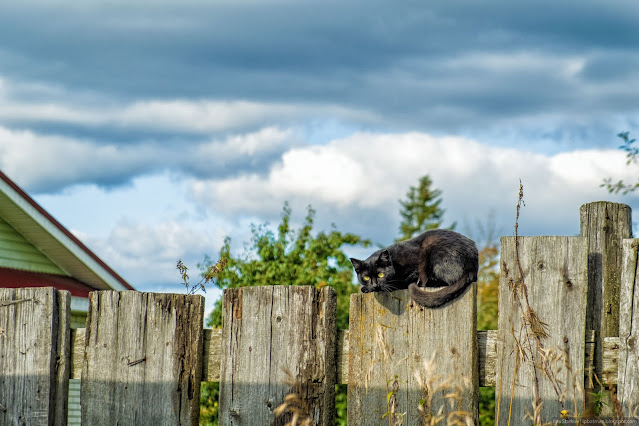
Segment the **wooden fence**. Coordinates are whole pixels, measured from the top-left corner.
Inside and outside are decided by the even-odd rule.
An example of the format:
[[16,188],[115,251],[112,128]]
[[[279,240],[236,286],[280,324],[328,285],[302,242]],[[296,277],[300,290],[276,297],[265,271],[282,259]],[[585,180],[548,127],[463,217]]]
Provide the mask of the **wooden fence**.
[[[581,206],[581,236],[571,237],[502,237],[501,248],[498,331],[476,331],[476,290],[474,286],[459,299],[438,310],[412,306],[406,291],[383,294],[354,294],[351,299],[349,331],[335,330],[336,294],[331,288],[280,286],[227,290],[223,297],[223,330],[203,329],[203,296],[103,291],[91,293],[86,329],[69,329],[70,295],[51,288],[0,289],[0,425],[66,425],[68,378],[81,379],[82,423],[88,425],[193,425],[198,424],[200,381],[220,381],[220,425],[253,425],[284,424],[297,416],[310,419],[310,424],[334,425],[335,383],[348,383],[348,418],[351,425],[422,424],[430,417],[445,422],[465,418],[477,423],[479,386],[495,386],[498,424],[529,424],[533,416],[549,423],[563,416],[589,415],[600,400],[590,401],[588,396],[610,386],[616,389],[605,407],[608,415],[632,415],[639,404],[639,295],[638,240],[631,239],[630,209],[625,205],[600,202]],[[284,414],[275,416],[279,406]]]

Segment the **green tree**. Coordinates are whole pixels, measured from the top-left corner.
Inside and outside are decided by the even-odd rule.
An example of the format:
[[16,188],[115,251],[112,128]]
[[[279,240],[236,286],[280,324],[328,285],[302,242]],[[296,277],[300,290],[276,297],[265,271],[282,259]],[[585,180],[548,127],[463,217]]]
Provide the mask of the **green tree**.
[[[443,191],[431,188],[432,182],[428,174],[420,178],[417,186],[411,186],[406,194],[406,199],[399,201],[401,205],[400,214],[402,218],[400,225],[400,237],[395,241],[401,241],[409,239],[427,230],[439,228],[443,221],[442,219],[445,212],[440,206],[442,201],[441,195]],[[453,224],[450,229],[454,228],[456,224]]]
[[[631,140],[629,132],[623,132],[616,135],[624,142],[618,148],[626,152],[627,161],[626,165],[637,164],[639,160],[639,149],[634,145],[637,139],[633,138]],[[622,192],[623,195],[633,192],[639,188],[639,181],[633,184],[626,184],[623,180],[613,183],[611,178],[605,178],[601,186],[606,188],[611,193],[617,193]]]
[[[342,246],[368,246],[370,242],[355,234],[338,232],[334,227],[328,232],[323,231],[313,234],[313,227],[315,211],[309,206],[303,225],[298,230],[290,229],[291,208],[285,203],[280,224],[276,234],[265,225],[253,226],[251,242],[242,255],[234,256],[230,249],[230,238],[226,239],[220,253],[220,259],[226,259],[226,264],[223,270],[217,274],[213,281],[220,289],[248,286],[279,285],[311,285],[321,288],[328,285],[334,288],[337,293],[337,326],[342,329],[348,328],[348,314],[350,295],[358,291],[357,285],[353,283],[353,270],[351,262],[342,250]],[[208,326],[221,327],[222,304],[220,299],[207,321]],[[207,269],[214,263],[207,257],[201,267]]]

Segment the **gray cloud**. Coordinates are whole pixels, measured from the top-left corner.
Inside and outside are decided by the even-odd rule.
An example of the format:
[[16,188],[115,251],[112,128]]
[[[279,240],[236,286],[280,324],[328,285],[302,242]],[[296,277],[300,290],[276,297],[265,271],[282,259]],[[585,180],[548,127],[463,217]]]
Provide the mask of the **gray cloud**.
[[[599,1],[514,3],[509,1],[440,3],[331,1],[325,2],[261,1],[217,2],[89,2],[81,6],[30,0],[4,6],[0,19],[0,131],[2,135],[0,165],[35,191],[53,192],[76,183],[94,183],[104,186],[124,185],[137,175],[169,170],[198,178],[231,177],[260,180],[289,148],[313,139],[322,144],[335,137],[327,129],[334,125],[351,131],[394,132],[419,131],[434,135],[458,135],[498,146],[524,145],[534,151],[556,152],[567,149],[616,146],[615,134],[639,125],[639,86],[635,85],[639,60],[638,12],[630,0],[610,4]],[[241,154],[231,147],[257,137],[264,140],[257,151]],[[37,168],[25,168],[26,160],[11,153],[33,150]],[[15,141],[30,141],[27,148],[18,147]],[[47,166],[54,159],[67,167]],[[39,149],[38,143],[59,149]],[[280,131],[267,136],[266,128]]]
[[[507,1],[438,3],[400,2],[367,2],[365,6],[357,2],[204,2],[173,3],[132,5],[120,3],[82,7],[21,3],[5,7],[0,22],[0,66],[11,78],[54,83],[70,88],[107,94],[116,99],[154,99],[191,97],[295,104],[300,102],[339,105],[385,118],[378,125],[455,133],[467,126],[485,128],[499,118],[501,122],[511,119],[535,119],[540,112],[561,112],[578,120],[601,116],[602,110],[612,113],[636,113],[638,107],[628,100],[638,98],[631,74],[596,71],[599,52],[612,49],[630,65],[639,60],[637,25],[639,17],[631,0],[608,4],[600,1],[512,3]],[[612,83],[626,88],[626,96],[609,91]],[[578,64],[587,68],[579,74]]]
[[68,186],[87,184],[109,187],[128,184],[134,177],[168,170],[174,173],[203,178],[227,178],[249,172],[255,174],[268,171],[274,162],[279,161],[283,152],[297,144],[294,132],[271,127],[264,128],[256,132],[187,144],[182,141],[172,142],[144,142],[133,144],[100,143],[90,140],[82,140],[40,134],[29,131],[17,131],[0,127],[0,168],[31,192],[38,193],[58,192]]

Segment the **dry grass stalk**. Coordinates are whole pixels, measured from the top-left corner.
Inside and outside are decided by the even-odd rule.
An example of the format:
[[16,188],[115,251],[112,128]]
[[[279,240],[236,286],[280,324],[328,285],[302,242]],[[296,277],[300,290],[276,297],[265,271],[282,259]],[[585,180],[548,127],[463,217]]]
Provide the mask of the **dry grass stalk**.
[[[376,346],[381,352],[382,359],[384,363],[384,368],[387,397],[386,401],[387,405],[387,410],[382,417],[382,419],[387,419],[389,426],[403,426],[405,413],[398,412],[399,404],[397,400],[397,394],[399,390],[399,385],[398,376],[389,377],[389,367],[393,360],[392,351],[389,347],[384,334],[384,327],[379,323],[376,328],[375,338]],[[371,365],[365,378],[365,386],[368,391],[368,382],[376,363],[375,351]]]
[[[548,338],[548,324],[542,321],[530,306],[525,278],[519,255],[519,245],[518,224],[521,206],[526,204],[523,201],[523,185],[520,180],[519,195],[516,210],[515,233],[515,257],[517,268],[517,277],[509,280],[509,287],[518,306],[522,316],[523,327],[526,331],[523,339],[515,339],[521,359],[530,363],[533,370],[534,379],[533,396],[533,409],[529,416],[535,425],[542,425],[541,412],[542,403],[539,388],[539,369],[548,378],[563,408],[562,396],[563,392],[549,363],[548,353],[543,346],[542,339]],[[513,387],[519,368],[515,368],[513,380]],[[506,275],[510,273],[504,263],[503,268]],[[511,395],[509,413],[512,411],[512,393]],[[535,362],[535,353],[539,357],[540,362]],[[512,421],[509,415],[508,424]]]
[[313,422],[308,405],[304,399],[300,396],[302,384],[299,378],[294,377],[290,371],[285,370],[284,372],[288,378],[284,382],[291,387],[292,392],[286,395],[282,404],[279,405],[274,411],[275,416],[278,417],[286,415],[290,415],[291,419],[287,422],[285,426],[312,426]]
[[[435,354],[428,360],[424,361],[424,371],[415,371],[415,378],[421,389],[423,397],[420,401],[418,408],[421,418],[422,424],[430,426],[437,425],[444,421],[448,425],[474,425],[472,414],[466,411],[460,409],[464,389],[467,389],[472,385],[467,378],[463,378],[461,384],[453,376],[445,378],[436,373]],[[444,400],[434,413],[433,400],[437,395],[443,395]],[[450,411],[444,416],[445,404],[449,405]]]

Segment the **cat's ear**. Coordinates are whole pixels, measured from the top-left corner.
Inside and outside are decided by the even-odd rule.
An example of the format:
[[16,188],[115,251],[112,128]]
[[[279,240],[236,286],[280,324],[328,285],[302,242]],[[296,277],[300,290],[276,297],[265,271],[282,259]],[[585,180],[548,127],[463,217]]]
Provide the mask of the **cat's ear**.
[[379,255],[378,259],[378,263],[382,265],[389,265],[392,263],[390,254],[388,250],[383,250]]
[[355,270],[358,274],[361,269],[363,264],[363,261],[354,258],[350,258],[351,263],[352,263]]

